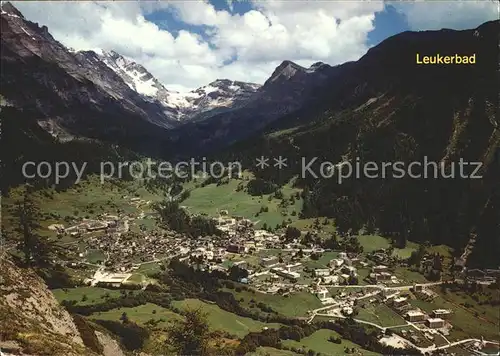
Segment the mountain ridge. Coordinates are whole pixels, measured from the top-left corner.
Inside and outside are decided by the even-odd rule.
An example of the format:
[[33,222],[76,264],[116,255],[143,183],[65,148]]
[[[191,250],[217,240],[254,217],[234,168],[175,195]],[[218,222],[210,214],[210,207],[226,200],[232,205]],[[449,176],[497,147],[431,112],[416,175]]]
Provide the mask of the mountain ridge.
[[[2,61],[11,73],[20,73],[29,70],[32,74],[22,73],[27,85],[45,91],[45,95],[53,95],[52,101],[36,100],[32,96],[16,91],[14,75],[2,74],[5,85],[3,96],[15,106],[40,112],[38,120],[42,127],[58,129],[49,131],[68,138],[80,136],[115,141],[117,131],[126,136],[135,131],[134,135],[158,137],[152,141],[158,142],[173,139],[173,145],[178,144],[177,138],[194,126],[190,125],[179,132],[165,134],[148,125],[144,121],[168,130],[191,123],[196,124],[212,118],[216,124],[208,123],[209,127],[221,123],[229,129],[218,140],[229,135],[238,139],[242,132],[250,133],[282,115],[297,109],[315,86],[326,79],[325,73],[331,67],[320,62],[306,69],[290,61],[284,61],[264,85],[224,79],[219,79],[188,93],[180,93],[169,90],[142,65],[131,60],[114,51],[75,51],[65,47],[51,36],[46,26],[40,26],[25,19],[11,3],[3,3],[2,8],[2,42],[7,50],[2,55]],[[76,105],[90,105],[100,113],[91,116],[107,115],[106,120],[94,120],[90,125],[72,108]],[[120,115],[129,116],[134,130],[118,120],[110,125],[103,122]],[[37,73],[38,61],[42,61],[44,66],[52,66],[51,72]],[[161,155],[165,150],[159,147],[153,150],[155,155]],[[199,140],[206,143],[212,141],[208,136]],[[203,124],[195,130],[204,130],[208,127]],[[24,61],[31,61],[31,65],[19,65]],[[240,128],[248,124],[248,129]],[[65,84],[56,84],[56,80]]]
[[[498,28],[500,21],[493,21],[469,30],[448,30],[417,33],[407,32],[392,37],[371,50],[358,61],[338,66],[318,97],[300,109],[273,122],[256,135],[216,154],[217,159],[243,162],[258,178],[279,185],[298,175],[297,185],[306,189],[303,213],[305,217],[325,216],[335,218],[338,231],[345,233],[362,230],[391,237],[397,246],[405,246],[407,240],[452,246],[460,251],[473,236],[478,236],[468,266],[496,268],[498,262],[493,250],[497,249],[500,232],[500,202],[498,153],[500,149],[500,132],[498,128]],[[340,182],[336,178],[302,176],[301,158],[307,159],[318,158],[312,166],[313,172],[318,172],[321,163],[339,164],[375,162],[402,162],[406,164],[428,161],[446,165],[447,173],[460,160],[481,163],[481,179],[461,179],[456,172],[453,178],[397,179],[389,176],[370,179],[363,175]],[[416,64],[415,52],[427,55],[438,52],[444,55],[458,53],[465,55],[476,54],[477,63],[473,65],[423,66]],[[272,168],[260,170],[254,167],[255,157],[288,157],[288,168],[278,175]]]
[[209,116],[208,112],[212,110],[231,108],[233,104],[246,100],[259,89],[260,85],[252,83],[247,83],[239,81],[232,81],[228,79],[218,79],[208,84],[185,93],[170,90],[149,72],[143,65],[126,58],[117,52],[100,50],[97,55],[134,90],[146,97],[159,101],[166,108],[166,113],[179,121],[188,121],[202,114]]

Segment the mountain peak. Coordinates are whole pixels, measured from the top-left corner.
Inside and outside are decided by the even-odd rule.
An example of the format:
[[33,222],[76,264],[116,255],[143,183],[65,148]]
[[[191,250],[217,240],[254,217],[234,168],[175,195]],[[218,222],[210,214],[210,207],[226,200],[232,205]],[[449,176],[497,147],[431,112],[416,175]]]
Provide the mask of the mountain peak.
[[274,71],[270,78],[266,82],[265,84],[271,83],[277,81],[275,80],[282,79],[287,80],[294,76],[298,72],[305,73],[307,69],[289,60],[284,60]]
[[216,79],[216,80],[208,84],[211,85],[217,85],[215,86],[222,85],[229,85],[233,82],[231,80],[227,79]]
[[5,14],[9,16],[19,17],[24,19],[24,17],[20,11],[10,2],[5,2],[1,4],[1,11],[2,15]]
[[120,77],[133,90],[145,97],[151,101],[156,101],[164,107],[166,111],[172,115],[178,120],[185,118],[190,118],[198,114],[215,109],[229,108],[234,104],[241,102],[249,97],[259,89],[259,85],[250,83],[238,82],[227,79],[217,79],[209,84],[194,90],[188,93],[180,93],[169,90],[158,80],[142,65],[114,51],[99,50],[98,53],[99,58]]
[[285,69],[288,68],[293,68],[297,70],[305,70],[305,68],[299,65],[292,61],[288,60],[284,60],[276,69],[276,71],[280,71]]
[[[253,88],[254,90],[258,89],[261,85],[259,84],[234,80],[228,79],[216,79],[216,80],[208,84],[208,85],[209,86],[221,88],[229,88],[233,90],[233,91],[238,89],[239,88]],[[195,91],[199,89],[202,89],[200,88],[197,89],[193,91]],[[204,86],[203,88],[208,87],[206,86]]]
[[320,62],[317,62],[313,64],[309,67],[309,70],[316,70],[324,66],[327,66],[327,64],[323,62],[319,61]]
[[121,60],[125,62],[129,62],[124,56],[117,52],[113,50],[105,51],[107,50],[101,50],[101,56],[104,56],[116,61],[117,60]]

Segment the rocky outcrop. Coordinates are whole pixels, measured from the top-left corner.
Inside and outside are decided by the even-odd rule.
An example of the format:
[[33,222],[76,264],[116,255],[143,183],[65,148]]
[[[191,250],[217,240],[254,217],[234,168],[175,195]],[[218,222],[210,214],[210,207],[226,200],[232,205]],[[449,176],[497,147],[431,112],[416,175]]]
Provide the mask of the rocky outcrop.
[[9,3],[2,3],[0,20],[1,24],[1,79],[2,83],[1,94],[11,105],[29,114],[32,120],[50,124],[66,133],[65,137],[84,137],[105,140],[132,148],[145,151],[145,142],[158,142],[165,136],[163,131],[178,124],[158,101],[148,100],[131,88],[93,52],[75,53],[69,50],[51,36],[47,28],[25,19],[15,7]]
[[[0,350],[2,355],[41,355],[62,356],[83,355],[90,356],[100,354],[106,356],[120,356],[124,355],[119,343],[102,330],[95,330],[81,317],[75,316],[75,319],[60,305],[44,282],[33,270],[16,266],[10,259],[3,257],[0,264]],[[79,319],[85,327],[78,327],[76,323]],[[84,340],[82,331],[86,333],[85,337],[88,341]],[[93,339],[94,343],[89,344],[89,339]]]
[[125,354],[122,349],[119,343],[114,339],[107,334],[103,333],[99,331],[95,331],[95,333],[99,341],[103,347],[103,352],[101,353],[105,356],[125,356]]
[[70,314],[59,304],[42,279],[32,270],[20,268],[8,259],[4,258],[1,263],[0,304],[0,333],[2,341],[12,341],[21,345],[27,354],[42,354],[48,350],[54,355],[75,355],[84,354],[85,349],[83,342]]

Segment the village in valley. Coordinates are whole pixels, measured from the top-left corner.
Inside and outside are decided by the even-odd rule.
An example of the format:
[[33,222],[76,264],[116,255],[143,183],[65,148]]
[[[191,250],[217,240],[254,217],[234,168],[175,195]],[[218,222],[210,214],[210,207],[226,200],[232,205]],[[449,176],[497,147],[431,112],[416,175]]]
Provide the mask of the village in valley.
[[[47,227],[61,239],[70,237],[76,241],[67,245],[67,260],[59,263],[82,272],[86,275],[84,283],[90,287],[121,288],[136,286],[143,289],[157,282],[151,276],[166,262],[174,258],[200,270],[224,272],[233,277],[239,287],[261,295],[292,298],[296,295],[306,296],[311,307],[300,317],[310,323],[316,320],[334,320],[350,318],[380,331],[380,343],[403,349],[411,346],[424,353],[430,351],[451,352],[456,346],[481,356],[483,349],[498,347],[498,342],[492,338],[474,336],[465,337],[461,327],[454,322],[464,314],[464,306],[443,299],[442,293],[456,284],[473,283],[489,285],[499,282],[500,270],[469,270],[455,266],[453,277],[440,276],[432,281],[426,280],[423,275],[411,270],[406,259],[398,257],[393,248],[376,248],[364,252],[349,245],[356,236],[337,236],[337,244],[332,249],[316,243],[321,223],[316,222],[314,228],[303,231],[288,225],[271,232],[257,227],[254,221],[240,216],[232,216],[228,210],[220,210],[218,216],[213,218],[220,235],[187,239],[183,234],[156,226],[143,226],[144,221],[158,219],[150,208],[151,202],[137,197],[124,196],[137,210],[139,214],[125,213],[115,215],[104,213],[90,219],[80,218],[69,225],[53,224]],[[443,257],[426,252],[420,256],[419,265],[430,270],[443,263]]]

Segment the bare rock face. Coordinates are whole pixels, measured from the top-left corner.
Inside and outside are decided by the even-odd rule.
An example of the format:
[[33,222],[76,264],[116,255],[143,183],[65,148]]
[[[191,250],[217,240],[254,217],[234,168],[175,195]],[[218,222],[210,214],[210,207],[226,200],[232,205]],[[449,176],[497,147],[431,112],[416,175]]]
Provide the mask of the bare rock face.
[[120,143],[130,147],[135,142],[144,146],[146,142],[161,140],[165,135],[165,130],[178,125],[177,120],[156,100],[149,100],[128,86],[125,81],[104,63],[95,52],[76,53],[67,48],[53,38],[46,27],[25,19],[19,11],[10,3],[2,3],[0,16],[1,30],[1,65],[2,97],[12,106],[28,114],[32,120],[44,124],[49,120],[52,126],[58,128],[53,132],[59,137],[85,137]]
[[106,334],[98,331],[94,331],[99,341],[103,347],[103,352],[101,353],[105,356],[125,356],[125,354],[117,341]]
[[[84,318],[70,315],[58,302],[43,280],[32,269],[17,267],[9,258],[1,257],[0,262],[0,355],[15,355],[36,356],[40,355],[69,356],[75,356],[80,355],[91,356],[99,354],[106,356],[125,356],[120,343],[104,332],[91,329],[84,330],[77,319],[85,320]],[[85,331],[95,333],[95,341],[103,347],[99,352],[81,338]]]
[[18,268],[9,259],[4,259],[1,264],[0,303],[0,338],[4,341],[13,341],[23,346],[25,353],[40,354],[50,349],[53,354],[77,355],[84,354],[84,346],[78,330],[70,314],[61,306],[47,287],[42,279],[31,270]]
[[[115,143],[136,151],[155,155],[165,150],[165,141],[172,138],[172,146],[190,145],[193,132],[198,142],[230,143],[260,129],[279,117],[298,109],[312,93],[314,89],[323,83],[332,67],[322,63],[306,68],[289,61],[284,61],[263,85],[223,79],[218,79],[195,90],[185,93],[169,90],[143,66],[114,51],[75,51],[67,48],[52,37],[47,27],[28,21],[11,3],[3,3],[1,12],[2,74],[2,96],[15,107],[27,112],[43,128],[62,141],[83,137]],[[185,124],[202,122],[213,119],[194,128]],[[187,126],[178,131],[174,129],[182,126]]]

